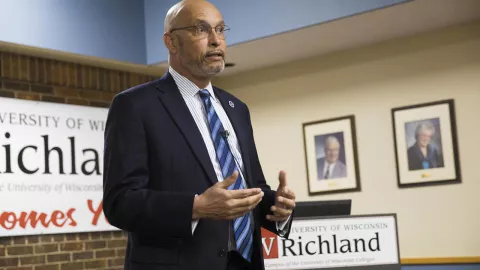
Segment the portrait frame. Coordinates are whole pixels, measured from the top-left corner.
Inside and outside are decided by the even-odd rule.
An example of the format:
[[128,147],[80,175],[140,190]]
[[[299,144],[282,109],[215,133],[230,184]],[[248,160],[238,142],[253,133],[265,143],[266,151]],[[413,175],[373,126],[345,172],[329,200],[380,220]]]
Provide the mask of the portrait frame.
[[455,113],[455,105],[453,99],[442,100],[400,107],[392,108],[391,112],[396,165],[397,183],[398,187],[402,188],[462,183],[457,136],[457,131]]
[[352,192],[357,192],[361,191],[360,171],[358,164],[358,156],[356,132],[355,119],[355,115],[348,115],[339,117],[321,120],[306,122],[302,124],[308,193],[312,195]]

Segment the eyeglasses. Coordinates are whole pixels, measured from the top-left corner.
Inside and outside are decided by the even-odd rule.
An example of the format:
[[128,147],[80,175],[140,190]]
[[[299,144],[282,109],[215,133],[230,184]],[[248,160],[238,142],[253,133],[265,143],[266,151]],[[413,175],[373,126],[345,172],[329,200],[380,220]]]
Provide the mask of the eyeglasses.
[[199,24],[197,25],[184,27],[172,29],[170,32],[171,33],[178,30],[194,30],[192,31],[191,31],[194,36],[201,39],[208,37],[212,34],[212,30],[214,29],[216,33],[216,34],[219,38],[224,39],[226,38],[226,35],[230,29],[229,27],[225,25],[221,25],[217,26],[214,28],[207,24]]

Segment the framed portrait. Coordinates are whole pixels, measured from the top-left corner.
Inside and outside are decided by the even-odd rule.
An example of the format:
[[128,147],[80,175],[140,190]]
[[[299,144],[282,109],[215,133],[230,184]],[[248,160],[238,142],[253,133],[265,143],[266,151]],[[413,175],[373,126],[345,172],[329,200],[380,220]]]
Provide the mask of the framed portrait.
[[355,126],[355,119],[353,115],[348,116],[305,123],[304,122],[303,127],[304,142],[307,174],[308,190],[310,195],[332,193],[359,191],[361,190],[359,172],[357,150]]
[[396,108],[392,108],[392,113],[394,140],[397,169],[397,178],[399,187],[404,187],[421,186],[462,182],[459,164],[454,103],[453,99],[439,101]]

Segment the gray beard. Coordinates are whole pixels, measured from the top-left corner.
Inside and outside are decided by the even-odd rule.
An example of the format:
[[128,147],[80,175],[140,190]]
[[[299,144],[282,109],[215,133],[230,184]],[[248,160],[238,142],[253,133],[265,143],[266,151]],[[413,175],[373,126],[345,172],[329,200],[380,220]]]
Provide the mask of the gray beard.
[[213,68],[206,67],[203,63],[192,62],[188,63],[184,63],[183,66],[188,70],[196,77],[203,78],[212,77],[217,75],[221,73],[225,68],[225,63],[223,60],[221,66],[217,66]]

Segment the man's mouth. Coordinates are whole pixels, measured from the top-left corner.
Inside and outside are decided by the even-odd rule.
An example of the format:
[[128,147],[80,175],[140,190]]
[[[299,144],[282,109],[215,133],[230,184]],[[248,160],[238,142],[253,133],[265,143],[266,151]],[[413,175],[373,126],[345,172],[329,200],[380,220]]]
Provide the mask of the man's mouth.
[[210,59],[211,60],[223,60],[224,54],[223,52],[219,51],[215,52],[210,52],[206,54],[206,58]]

